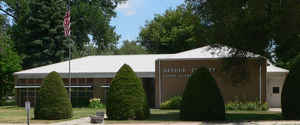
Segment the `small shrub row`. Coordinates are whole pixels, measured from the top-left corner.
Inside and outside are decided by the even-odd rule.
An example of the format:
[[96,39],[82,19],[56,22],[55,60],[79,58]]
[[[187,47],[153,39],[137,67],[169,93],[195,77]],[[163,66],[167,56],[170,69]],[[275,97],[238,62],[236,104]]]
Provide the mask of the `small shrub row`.
[[230,102],[225,105],[226,110],[229,111],[265,111],[269,109],[269,107],[267,103],[262,103],[261,105],[258,101],[250,102],[243,102],[233,101],[235,102]]
[[182,97],[180,96],[175,96],[166,101],[161,104],[160,107],[162,109],[180,109],[181,104],[182,100]]
[[105,106],[101,101],[99,98],[93,98],[89,100],[89,105],[88,106],[89,108],[100,109],[105,107]]

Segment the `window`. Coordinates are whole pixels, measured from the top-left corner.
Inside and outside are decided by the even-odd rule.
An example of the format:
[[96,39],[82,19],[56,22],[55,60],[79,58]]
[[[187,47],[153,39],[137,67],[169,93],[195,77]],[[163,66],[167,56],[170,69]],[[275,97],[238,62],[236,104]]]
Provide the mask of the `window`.
[[280,87],[273,87],[273,94],[279,94],[280,92]]

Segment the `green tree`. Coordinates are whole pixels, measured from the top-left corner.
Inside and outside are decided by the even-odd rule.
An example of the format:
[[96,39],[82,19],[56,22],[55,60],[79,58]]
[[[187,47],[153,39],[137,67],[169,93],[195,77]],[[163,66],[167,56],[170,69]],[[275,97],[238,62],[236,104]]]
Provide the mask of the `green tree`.
[[116,48],[117,42],[119,40],[120,36],[115,33],[115,27],[110,25],[111,18],[116,16],[116,13],[114,11],[115,7],[122,2],[124,2],[127,0],[94,0],[90,1],[82,0],[73,0],[71,3],[71,12],[72,16],[71,20],[72,24],[72,38],[74,39],[76,48],[79,51],[85,51],[84,45],[88,44],[92,41],[95,45],[99,54],[104,53],[102,52],[113,50]]
[[117,50],[116,49],[116,54],[123,55],[138,54],[147,54],[147,52],[143,46],[139,45],[140,44],[134,41],[130,41],[126,40],[122,42],[124,43],[123,44],[121,48]]
[[1,99],[11,93],[14,88],[14,80],[13,73],[17,71],[21,70],[21,59],[17,54],[15,51],[13,43],[10,38],[6,33],[7,32],[6,30],[8,26],[6,22],[6,20],[5,16],[0,15],[0,68],[0,105],[3,100]]
[[72,105],[68,95],[67,91],[64,86],[63,80],[57,72],[51,72],[51,73],[47,75],[45,79],[44,79],[40,89],[36,105],[35,104],[34,117],[36,119],[55,120],[60,119],[64,119],[71,118],[72,116]]
[[274,7],[270,8],[269,1],[263,0],[250,0],[252,1],[244,0],[190,0],[186,0],[186,3],[193,8],[194,12],[201,18],[205,19],[205,23],[209,24],[209,31],[207,35],[209,39],[210,44],[226,45],[237,49],[232,51],[233,55],[245,56],[248,52],[252,52],[263,55],[269,57],[267,49],[270,45],[270,41],[273,39],[270,37],[271,29],[271,13],[268,11]]
[[300,85],[300,76],[299,78],[300,72],[300,55],[298,55],[294,60],[290,71],[285,81],[282,92],[281,98],[282,112],[282,116],[286,119],[295,120],[299,120],[300,118],[300,102],[298,94],[299,93]]
[[206,36],[202,35],[203,32],[206,32],[205,29],[206,26],[201,24],[198,17],[193,15],[189,8],[183,5],[182,5],[174,9],[168,9],[164,14],[160,15],[156,15],[152,21],[147,22],[145,26],[142,29],[139,35],[138,40],[150,53],[175,53],[195,48],[200,47],[206,45]]
[[278,24],[275,30],[274,29],[276,36],[275,34],[276,48],[275,47],[276,58],[277,64],[286,68],[290,68],[290,65],[293,59],[299,54],[300,54],[300,29],[297,27],[300,27],[300,17],[299,13],[300,7],[299,1],[295,0],[283,0],[282,3],[281,13],[280,11],[281,18],[276,22]]
[[117,73],[115,77],[113,79],[108,94],[106,110],[107,112],[108,118],[112,120],[123,120],[134,119],[138,120],[145,119],[149,117],[150,111],[147,103],[146,94],[145,94],[141,80],[136,76],[135,72],[131,69],[129,65],[125,64],[124,64]]
[[[13,18],[13,29],[11,33],[13,37],[12,39],[16,42],[18,52],[24,59],[24,63],[25,69],[32,67],[43,65],[60,61],[67,57],[67,53],[66,49],[67,43],[62,36],[63,32],[61,33],[63,17],[66,11],[66,1],[44,1],[40,2],[36,0],[3,0],[0,5],[0,11]],[[115,49],[120,36],[116,34],[115,27],[110,25],[111,18],[115,17],[117,13],[113,10],[117,7],[117,5],[127,0],[94,0],[90,1],[82,0],[71,0],[71,25],[73,44],[72,48],[74,57],[78,57],[85,56],[90,53],[90,49],[87,49],[91,42],[95,45],[96,50],[96,54],[100,54],[109,52]],[[45,28],[49,31],[50,35],[46,36],[44,30],[41,36],[34,36],[37,32],[41,33],[42,29],[40,28]],[[60,42],[53,47],[53,45],[47,45],[51,39],[59,40]],[[32,5],[37,3],[40,7],[44,6],[45,8],[41,8],[33,7]],[[59,36],[53,37],[55,29]],[[44,39],[46,39],[46,43],[41,44]],[[36,59],[37,56],[46,57]],[[47,58],[49,54],[53,58]],[[44,4],[52,2],[54,4]],[[49,22],[51,22],[50,28],[49,26]],[[56,10],[55,13],[51,11]],[[39,29],[41,31],[35,31]],[[36,41],[33,44],[32,41]],[[44,46],[42,47],[36,47],[38,46]]]
[[191,7],[194,13],[204,20],[205,18],[205,23],[209,25],[208,31],[205,35],[208,37],[209,44],[214,45],[224,45],[237,48],[231,52],[232,55],[237,56],[243,56],[247,55],[247,52],[252,52],[267,57],[271,60],[275,59],[276,62],[284,66],[299,53],[300,49],[299,38],[300,31],[299,27],[300,23],[300,17],[298,13],[300,9],[300,5],[298,0],[225,0],[185,0],[187,5]]
[[223,98],[221,93],[214,78],[212,76],[207,68],[199,68],[199,69],[192,73],[192,75],[189,79],[184,91],[182,103],[180,111],[180,118],[183,120],[202,120],[206,121],[213,120],[224,120],[225,118],[225,107]]
[[50,0],[45,1],[43,0],[31,0],[28,4],[29,10],[17,20],[15,25],[13,26],[12,35],[14,36],[13,39],[16,44],[16,48],[23,58],[24,65],[23,63],[24,68],[29,68],[53,63],[57,62],[62,61],[67,53],[67,41],[65,37],[64,38],[63,19],[66,10],[64,1]]

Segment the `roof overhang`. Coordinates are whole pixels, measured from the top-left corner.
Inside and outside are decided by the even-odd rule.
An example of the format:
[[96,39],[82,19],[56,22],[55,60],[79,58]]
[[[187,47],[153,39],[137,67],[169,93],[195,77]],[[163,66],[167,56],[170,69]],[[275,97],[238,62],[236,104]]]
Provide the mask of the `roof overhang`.
[[[15,86],[16,89],[20,89],[25,88],[29,89],[30,88],[40,88],[40,86]],[[63,86],[66,88],[90,88],[93,86],[74,86],[68,87],[70,86]]]
[[[114,78],[114,77],[116,73],[88,73],[82,72],[80,73],[71,73],[71,78]],[[49,74],[47,73],[16,73],[15,76],[20,79],[21,78],[39,78],[44,78]],[[137,76],[140,78],[154,78],[155,76],[155,72],[136,72]],[[69,73],[59,73],[62,78],[69,78]]]

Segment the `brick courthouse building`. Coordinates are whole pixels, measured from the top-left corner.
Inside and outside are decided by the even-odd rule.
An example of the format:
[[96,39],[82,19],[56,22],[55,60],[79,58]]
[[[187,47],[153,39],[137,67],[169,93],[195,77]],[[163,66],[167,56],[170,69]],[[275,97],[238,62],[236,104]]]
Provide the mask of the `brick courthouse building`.
[[[207,67],[217,82],[225,102],[231,101],[237,98],[241,100],[253,101],[258,100],[269,103],[271,107],[280,107],[280,95],[283,84],[288,71],[273,65],[263,58],[249,54],[250,58],[244,66],[242,72],[232,72],[230,73],[223,70],[223,58],[228,56],[229,49],[225,47],[218,49],[212,49],[208,46],[175,54],[123,55],[99,56],[89,56],[71,60],[71,86],[68,86],[68,61],[58,63],[26,70],[14,73],[16,80],[16,101],[19,106],[24,106],[25,99],[29,99],[34,105],[35,103],[39,88],[43,78],[50,72],[55,71],[61,75],[67,88],[71,87],[72,104],[75,106],[87,105],[89,99],[95,97],[105,100],[105,96],[110,83],[116,73],[123,64],[129,64],[138,76],[142,79],[144,88],[148,99],[149,105],[152,107],[159,107],[160,104],[171,97],[182,94],[188,79],[193,71],[200,67]],[[233,82],[233,77],[227,77],[230,76],[237,76],[246,73],[248,76],[238,81]]]

